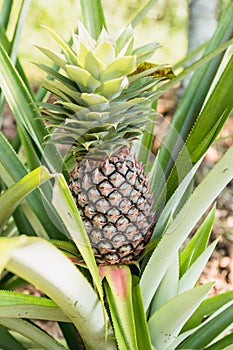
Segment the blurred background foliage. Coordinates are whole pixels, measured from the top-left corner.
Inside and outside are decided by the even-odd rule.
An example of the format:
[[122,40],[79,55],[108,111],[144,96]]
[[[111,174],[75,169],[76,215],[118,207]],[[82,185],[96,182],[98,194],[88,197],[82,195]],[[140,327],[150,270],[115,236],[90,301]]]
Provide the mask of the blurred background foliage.
[[[68,40],[71,32],[77,26],[77,22],[80,17],[79,1],[75,0],[32,0],[20,44],[19,55],[22,64],[26,69],[27,74],[32,83],[37,84],[42,74],[33,64],[33,62],[46,62],[46,58],[36,49],[34,45],[38,45],[57,49],[56,44],[43,27],[41,25],[46,25],[51,27],[57,31],[63,37]],[[153,59],[154,62],[172,64],[184,58],[187,50],[188,7],[188,0],[158,0],[157,4],[150,11],[146,17],[135,29],[137,41],[136,44],[140,44],[155,41],[159,42],[162,46]],[[112,34],[131,21],[140,8],[147,1],[137,0],[103,0],[103,5],[105,9],[108,30]],[[21,0],[14,2],[14,10],[10,21],[10,25],[7,32],[10,40],[12,34],[12,30],[21,4]],[[227,5],[231,0],[219,0],[218,17],[221,15]],[[0,7],[2,6],[3,0],[0,0]]]

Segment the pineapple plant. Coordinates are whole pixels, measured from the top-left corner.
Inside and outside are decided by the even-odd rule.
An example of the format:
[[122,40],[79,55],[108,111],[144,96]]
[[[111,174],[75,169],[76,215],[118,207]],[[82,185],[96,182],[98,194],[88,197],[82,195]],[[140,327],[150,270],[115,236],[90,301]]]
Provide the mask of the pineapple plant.
[[40,65],[46,72],[51,74],[56,79],[52,81],[47,78],[43,84],[44,88],[56,95],[54,104],[44,103],[40,107],[48,120],[52,129],[53,140],[61,143],[70,144],[72,154],[76,163],[70,174],[69,187],[82,218],[92,246],[97,262],[101,264],[125,264],[138,259],[150,237],[153,222],[152,197],[150,193],[148,176],[144,174],[143,167],[130,152],[131,142],[142,134],[154,111],[151,106],[151,97],[155,96],[151,88],[160,80],[158,66],[142,62],[151,56],[158,45],[155,43],[133,50],[134,37],[131,26],[123,29],[111,42],[107,31],[103,28],[97,40],[93,39],[82,23],[79,23],[79,34],[73,36],[73,48],[70,48],[51,28],[49,31],[62,47],[63,54],[56,53],[41,47],[42,52],[58,64],[63,73],[54,73],[49,67]]
[[[13,44],[13,57],[17,43],[19,25],[10,43],[3,28],[0,32],[0,87],[14,113],[19,133],[20,145],[9,143],[0,131],[0,165],[2,185],[0,200],[0,275],[0,349],[24,349],[69,350],[83,349],[94,350],[126,350],[230,349],[233,341],[232,323],[233,291],[212,297],[206,297],[213,284],[198,285],[199,276],[218,241],[207,244],[215,213],[214,207],[187,246],[183,243],[207,209],[232,178],[233,170],[233,146],[229,150],[191,195],[190,186],[201,159],[217,135],[233,107],[232,95],[233,83],[232,77],[233,59],[231,54],[226,64],[223,52],[232,42],[232,29],[233,4],[230,4],[216,34],[208,45],[204,57],[170,81],[160,84],[161,80],[168,77],[173,72],[147,62],[158,45],[153,43],[134,50],[131,27],[125,27],[112,42],[104,29],[99,37],[104,21],[101,0],[81,1],[83,22],[96,41],[91,38],[82,24],[79,25],[79,35],[73,37],[74,47],[70,47],[55,32],[50,31],[62,48],[62,54],[41,47],[44,53],[56,63],[56,67],[39,66],[50,76],[44,83],[45,90],[33,93],[18,59],[15,67],[11,59]],[[154,163],[147,164],[151,147],[149,131],[133,148],[139,155],[135,160],[131,145],[145,130],[153,130],[153,121],[150,128],[150,117],[154,118],[154,110],[150,107],[156,89],[159,94],[198,67],[202,69],[196,71],[176,112],[169,132]],[[63,337],[51,336],[32,323],[34,319],[58,321]],[[27,282],[38,288],[47,297],[37,297],[13,291]],[[57,96],[54,103],[38,103],[49,123],[47,130],[36,101],[45,101],[46,89]],[[132,20],[132,27],[136,26],[155,1],[149,1]],[[70,151],[63,160],[54,142],[70,144]],[[1,18],[8,24],[11,2],[5,0]],[[163,189],[167,189],[165,206],[161,209],[160,205]],[[23,18],[29,2],[23,0],[21,12]],[[126,265],[140,259],[140,269]],[[97,260],[93,255],[84,226],[89,236]],[[191,159],[192,169],[185,167],[187,159]],[[150,246],[142,251],[151,234]],[[181,171],[178,184],[176,177],[178,167]],[[150,181],[144,173],[150,168]],[[125,221],[121,224],[117,210]],[[43,141],[50,131],[47,144]],[[156,223],[152,212],[156,208]],[[180,142],[180,135],[184,141],[184,147]]]

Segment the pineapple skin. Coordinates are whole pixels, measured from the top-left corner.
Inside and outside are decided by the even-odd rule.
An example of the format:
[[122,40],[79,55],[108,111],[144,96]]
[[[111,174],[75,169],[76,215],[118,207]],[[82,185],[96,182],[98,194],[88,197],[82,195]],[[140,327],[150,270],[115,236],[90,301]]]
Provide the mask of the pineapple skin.
[[139,258],[143,250],[151,235],[150,228],[153,222],[153,214],[151,209],[152,199],[149,193],[149,182],[147,176],[143,176],[143,167],[132,156],[124,152],[117,155],[107,157],[104,159],[85,159],[81,161],[71,173],[69,187],[78,208],[88,235],[97,263],[102,265],[131,263]]

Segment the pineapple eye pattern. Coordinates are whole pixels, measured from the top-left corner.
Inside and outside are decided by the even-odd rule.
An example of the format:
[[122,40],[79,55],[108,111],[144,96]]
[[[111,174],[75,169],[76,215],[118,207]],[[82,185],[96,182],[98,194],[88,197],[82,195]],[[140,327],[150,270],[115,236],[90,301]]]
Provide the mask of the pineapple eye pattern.
[[[149,181],[142,176],[142,166],[135,161],[133,157],[124,152],[104,160],[100,160],[86,159],[79,163],[71,174],[71,179],[69,185],[72,194],[76,199],[77,206],[79,210],[89,237],[96,259],[99,264],[122,264],[129,263],[139,258],[141,253],[150,237],[150,229],[153,219],[151,208],[152,201],[149,192]],[[100,177],[100,182],[98,183],[95,174],[103,174],[104,178]]]

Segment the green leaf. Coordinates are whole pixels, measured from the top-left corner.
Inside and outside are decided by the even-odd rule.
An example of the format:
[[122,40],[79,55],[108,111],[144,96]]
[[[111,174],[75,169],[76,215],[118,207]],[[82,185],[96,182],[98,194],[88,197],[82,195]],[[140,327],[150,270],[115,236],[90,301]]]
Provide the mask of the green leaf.
[[[232,178],[233,174],[233,147],[231,147],[225,154],[212,170],[195,190],[186,204],[167,228],[166,231],[152,255],[141,277],[141,284],[143,299],[147,311],[154,295],[163,276],[171,262],[173,255],[177,252],[181,245],[195,225],[213,201]],[[150,284],[150,288],[146,287]],[[156,274],[155,271],[155,265],[156,267]],[[216,177],[218,180],[216,183]]]
[[46,350],[66,350],[66,348],[59,343],[45,332],[34,325],[24,320],[8,318],[0,318],[0,324],[23,335],[37,344],[41,347]]
[[204,221],[190,241],[186,246],[182,252],[180,256],[180,275],[182,276],[187,270],[195,261],[206,248],[209,238],[214,221],[216,210],[216,206],[214,206]]
[[3,350],[13,350],[11,349],[18,350],[27,350],[26,348],[21,345],[21,343],[16,340],[9,332],[5,327],[1,326],[0,327],[0,348]]
[[[185,164],[187,161],[187,156],[193,165],[198,161],[214,141],[226,120],[232,111],[233,105],[232,97],[230,93],[233,89],[233,81],[229,75],[233,68],[233,56],[232,56],[217,83],[211,95],[206,103],[204,108],[198,117],[178,157],[174,168],[169,176],[166,188],[167,195],[170,196],[176,186],[178,181],[184,177],[186,170]],[[216,100],[220,101],[222,102],[216,104]]]
[[47,145],[45,153],[42,146],[45,136],[48,135],[44,122],[37,118],[41,115],[35,105],[35,102],[27,88],[9,58],[3,47],[0,44],[0,85],[11,108],[16,119],[17,124],[23,128],[25,128],[35,143],[42,157],[46,162],[48,167],[54,172],[62,170],[62,162],[61,157],[56,148],[55,145]]
[[[148,322],[148,325],[150,333],[152,344],[159,349],[166,349],[174,340],[178,335],[183,326],[188,319],[199,305],[209,291],[213,285],[213,283],[208,283],[208,284],[200,286],[190,290],[178,295],[169,301],[152,314]],[[193,349],[192,345],[191,347],[184,347],[184,349]]]
[[126,56],[115,59],[101,74],[101,81],[106,82],[106,81],[115,79],[120,78],[131,73],[135,70],[136,66],[136,60],[134,56]]
[[94,52],[97,58],[100,60],[107,66],[115,59],[115,51],[113,46],[111,42],[107,41],[104,41],[103,43],[97,46]]
[[83,87],[86,89],[84,90],[89,89],[90,92],[94,92],[96,88],[100,85],[100,82],[93,77],[88,71],[83,68],[77,66],[67,65],[66,68],[67,73],[69,77],[77,83],[81,88]]
[[[171,81],[163,85],[163,91],[170,87],[182,77],[198,66],[201,62],[202,67],[195,72],[175,114],[172,125],[159,155],[159,164],[163,170],[163,174],[167,178],[182,147],[183,147],[183,143],[192,129],[198,115],[203,107],[206,98],[209,92],[211,85],[221,63],[224,53],[217,55],[217,53],[220,53],[225,46],[225,50],[230,42],[226,43],[224,42],[232,37],[233,29],[232,19],[233,13],[233,5],[231,2],[228,8],[221,20],[215,33],[208,45],[202,58],[191,66],[184,72],[183,72]],[[221,100],[218,98],[218,108],[222,108],[222,113],[218,114],[213,110],[211,110],[211,118],[209,118],[205,127],[210,129],[213,127],[208,124],[213,121],[216,122],[222,115],[227,105],[225,101],[219,102]],[[157,177],[160,184],[158,190],[158,194],[166,181],[162,178]],[[221,86],[222,92],[225,91],[225,97],[230,98],[230,92],[223,86]],[[203,65],[204,61],[212,57],[216,56],[211,62],[207,62]],[[198,147],[200,138],[199,136],[198,144],[194,143],[191,145],[194,147]],[[198,129],[203,136],[202,130]],[[179,135],[179,140],[177,139],[177,135]],[[204,148],[202,144],[202,149],[204,152]],[[173,190],[169,190],[170,194]],[[224,85],[224,81],[221,83]],[[229,83],[229,78],[227,84]]]
[[203,270],[206,265],[216,246],[219,240],[217,239],[202,253],[180,279],[179,284],[179,293],[183,292],[189,289],[194,287]]
[[208,317],[225,305],[229,302],[233,300],[233,291],[229,291],[227,292],[213,296],[203,301],[200,305],[195,312],[183,327],[182,332],[185,332],[200,325],[205,319],[207,317]]
[[24,150],[24,153],[27,160],[27,165],[29,170],[32,170],[40,166],[41,165],[41,161],[38,156],[36,147],[32,140],[30,136],[25,129],[20,126],[18,126],[17,131],[20,138],[21,144]]
[[164,304],[174,297],[178,294],[179,280],[179,261],[178,252],[173,258],[170,265],[167,270],[165,274],[152,301],[151,306],[150,313],[152,314]]
[[[162,210],[161,213],[157,214],[158,216],[158,220],[156,223],[153,234],[152,235],[151,240],[161,237],[165,230],[170,220],[175,218],[173,217],[177,216],[175,214],[180,204],[183,197],[189,188],[192,183],[194,175],[195,175],[197,170],[201,163],[201,159],[187,174],[171,197]],[[151,188],[155,188],[157,184],[157,180],[153,175],[155,174],[149,174],[153,177],[150,180],[150,184]],[[155,166],[156,168],[156,163]]]
[[120,349],[131,350],[138,350],[135,325],[133,306],[132,299],[132,282],[131,273],[129,267],[125,265],[120,266],[108,266],[100,268],[100,275],[105,277],[107,281],[105,288],[107,295],[109,305],[114,328],[117,342]]
[[48,49],[40,46],[34,46],[39,49],[42,53],[52,60],[52,62],[53,62],[59,66],[59,67],[64,68],[67,63],[64,55]]
[[202,349],[206,346],[210,344],[213,340],[228,328],[232,324],[233,304],[232,304],[226,308],[208,321],[201,327],[195,331],[192,335],[179,346],[178,345],[177,349]]
[[60,46],[67,60],[70,64],[77,64],[77,58],[73,51],[72,50],[62,38],[52,29],[46,26],[43,26],[51,35],[57,42]]
[[0,197],[0,204],[1,208],[0,217],[0,229],[2,228],[5,222],[9,219],[13,212],[22,200],[32,191],[37,187],[46,181],[51,178],[51,176],[45,167],[40,167],[28,174],[11,187],[4,192]]
[[95,0],[89,1],[83,0],[79,0],[80,6],[81,6],[82,20],[85,26],[93,38],[94,38],[96,41],[99,36],[103,27],[107,28],[106,27],[106,23],[104,15],[104,11],[102,5],[101,0]]
[[206,346],[204,350],[230,350],[232,349],[233,339],[233,332],[231,332],[231,333],[227,335],[218,341],[207,347]]
[[53,301],[47,298],[37,297],[30,295],[20,293],[1,290],[0,293],[0,318],[22,318],[35,319],[56,321],[69,322],[69,319]]
[[11,12],[13,3],[13,0],[4,0],[2,4],[1,10],[0,13],[0,22],[2,26],[6,29],[7,29],[9,22]]
[[105,64],[100,60],[98,58],[93,51],[89,51],[91,50],[80,40],[79,44],[78,53],[78,65],[82,67],[88,71],[94,78],[99,79],[100,77],[101,72],[105,69]]
[[31,1],[32,0],[25,0],[23,1],[22,1],[18,16],[17,15],[17,20],[16,25],[14,29],[13,37],[11,43],[11,50],[10,54],[11,60],[14,64],[15,63],[17,59],[17,55],[19,43],[24,25],[29,9]]
[[[47,241],[39,238],[34,238],[24,237],[24,246],[17,248],[11,250],[10,258],[7,263],[6,268],[10,271],[36,286],[54,301],[63,311],[74,324],[87,345],[88,349],[95,350],[101,350],[106,347],[112,342],[111,339],[105,340],[105,322],[101,303],[95,291],[83,275],[64,254]],[[43,260],[41,257],[41,252],[43,252]],[[0,237],[0,248],[2,239]],[[8,239],[9,243],[13,239]]]
[[111,100],[119,96],[122,90],[127,87],[128,81],[126,77],[120,77],[122,78],[118,78],[107,81],[103,83],[97,88],[96,92],[100,94],[106,98],[106,99]]
[[[64,239],[64,234],[68,232],[62,224],[61,220],[56,211],[52,205],[49,198],[48,200],[42,191],[36,189],[26,197],[23,208],[22,208],[29,221],[32,225],[37,235],[45,238],[49,235],[50,237]],[[22,163],[18,156],[13,149],[2,133],[0,133],[0,145],[1,149],[0,156],[0,171],[2,180],[8,188],[16,182],[18,181],[27,174],[27,169]]]
[[146,15],[149,11],[149,10],[153,8],[153,7],[157,2],[159,0],[149,0],[146,5],[143,5],[135,16],[131,22],[131,24],[133,28],[137,25],[144,19]]
[[43,64],[36,64],[37,68],[38,67],[48,74],[48,78],[52,77],[53,78],[54,78],[62,83],[70,89],[76,89],[77,91],[77,86],[73,81],[62,74],[58,72],[58,71],[51,67],[47,66]]
[[133,284],[132,289],[132,299],[134,315],[135,324],[138,349],[145,349],[150,350],[152,346],[151,344],[149,332],[146,317],[142,298],[141,291],[138,278],[135,277],[137,276],[132,275],[132,279]]

